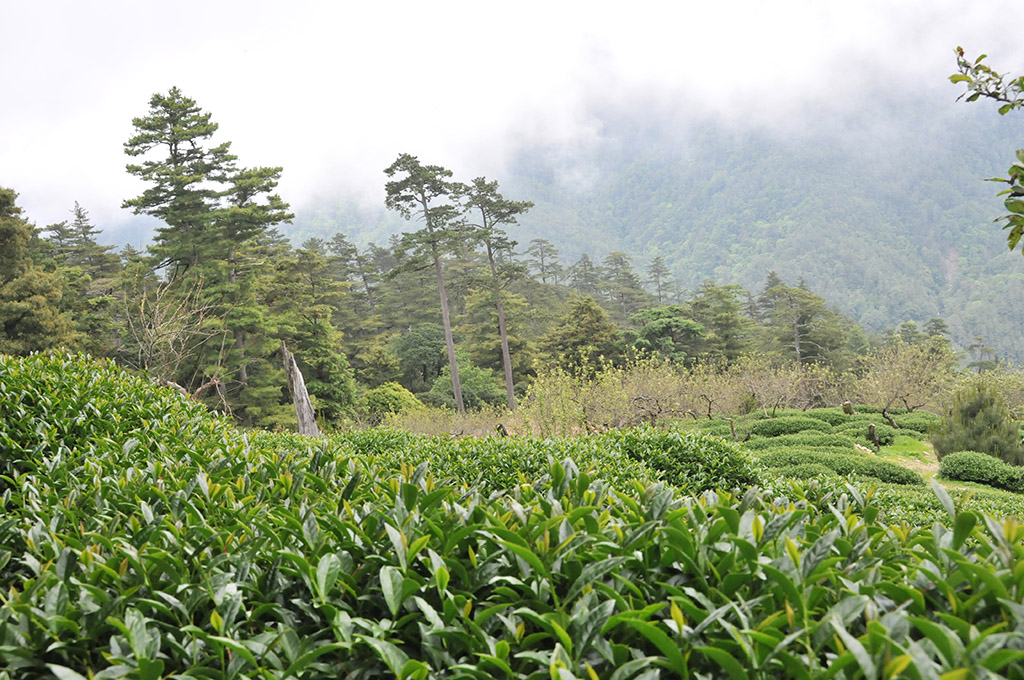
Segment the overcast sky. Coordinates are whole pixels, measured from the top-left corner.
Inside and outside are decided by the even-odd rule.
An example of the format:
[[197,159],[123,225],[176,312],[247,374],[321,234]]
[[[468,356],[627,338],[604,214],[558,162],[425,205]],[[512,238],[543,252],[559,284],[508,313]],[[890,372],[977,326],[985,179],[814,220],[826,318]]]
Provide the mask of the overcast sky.
[[962,44],[970,55],[985,51],[1000,71],[1024,72],[1024,49],[1019,36],[1024,3],[992,0],[829,1],[541,2],[485,2],[199,1],[5,0],[0,28],[0,67],[4,76],[0,109],[0,185],[15,189],[28,218],[41,226],[67,218],[76,199],[100,227],[126,219],[121,201],[142,191],[138,180],[126,174],[123,144],[132,133],[131,118],[146,115],[150,96],[176,85],[219,122],[218,141],[231,141],[242,165],[283,165],[282,197],[298,208],[314,198],[351,193],[383,203],[383,169],[402,151],[456,170],[460,176],[499,175],[502,161],[522,142],[577,143],[601,132],[596,103],[642,101],[678,118],[716,116],[740,125],[793,124],[819,107],[854,107],[877,86],[956,98],[957,90],[945,80],[954,69],[953,47]]

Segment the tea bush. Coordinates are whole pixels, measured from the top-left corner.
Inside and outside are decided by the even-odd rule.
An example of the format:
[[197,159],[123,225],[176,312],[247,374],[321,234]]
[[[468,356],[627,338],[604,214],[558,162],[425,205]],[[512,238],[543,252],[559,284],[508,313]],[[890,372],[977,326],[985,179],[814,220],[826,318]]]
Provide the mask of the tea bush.
[[747,450],[777,449],[788,447],[828,447],[846,449],[851,453],[855,451],[854,439],[846,435],[815,431],[803,431],[797,433],[768,438],[762,437],[753,438],[742,444]]
[[623,454],[659,471],[666,482],[688,493],[694,493],[721,488],[726,490],[745,489],[758,484],[760,480],[753,460],[738,445],[705,433],[695,432],[662,431],[649,427],[642,427],[608,434],[616,440]]
[[1018,493],[1024,493],[1024,468],[1007,464],[991,455],[974,451],[960,451],[942,457],[938,474],[948,479],[962,481],[974,482]]
[[[926,435],[937,430],[941,427],[943,420],[942,416],[925,411],[918,411],[897,415],[893,417],[896,422],[902,429],[911,430]],[[910,434],[908,431],[903,433]]]
[[883,422],[867,421],[862,420],[836,426],[833,431],[840,433],[856,437],[858,443],[865,446],[874,447],[874,443],[869,438],[869,424],[875,424],[875,433],[881,446],[887,446],[892,444],[896,436],[902,432]]
[[847,455],[821,452],[813,450],[789,450],[768,452],[758,457],[759,462],[769,467],[778,468],[810,463],[823,465],[842,475],[856,475],[876,478],[881,481],[899,484],[924,485],[924,480],[918,473],[891,462],[877,459],[869,455]]
[[[0,408],[15,404],[0,422],[4,446],[15,443],[25,465],[8,478],[0,529],[0,676],[5,678],[261,680],[547,678],[757,678],[1024,677],[1024,599],[1018,567],[1024,560],[1024,525],[965,510],[975,496],[880,484],[874,493],[835,480],[774,482],[772,492],[681,494],[667,485],[634,480],[617,487],[596,473],[597,464],[641,466],[643,459],[683,459],[706,444],[727,457],[736,447],[703,435],[646,430],[575,439],[522,441],[529,474],[517,471],[515,485],[491,492],[483,487],[509,478],[517,441],[426,438],[381,429],[317,439],[261,433],[246,437],[171,394],[103,365],[90,370],[77,359],[32,357],[25,360],[0,359]],[[98,404],[96,411],[124,419],[90,423],[95,413],[81,397],[94,381],[125,404]],[[144,400],[152,398],[152,418],[135,419]],[[593,459],[592,467],[574,462],[574,455]],[[82,421],[49,423],[48,416]]]
[[831,432],[833,427],[822,420],[805,416],[782,416],[777,418],[752,421],[745,429],[749,431],[752,436],[771,437],[802,432],[810,430],[814,431]]
[[805,412],[806,416],[824,421],[833,426],[847,422],[851,417],[844,412],[841,407],[828,407],[822,408],[811,409]]
[[772,472],[778,475],[785,477],[804,480],[819,476],[834,477],[838,474],[832,469],[819,463],[806,463],[802,464],[790,465],[773,469]]

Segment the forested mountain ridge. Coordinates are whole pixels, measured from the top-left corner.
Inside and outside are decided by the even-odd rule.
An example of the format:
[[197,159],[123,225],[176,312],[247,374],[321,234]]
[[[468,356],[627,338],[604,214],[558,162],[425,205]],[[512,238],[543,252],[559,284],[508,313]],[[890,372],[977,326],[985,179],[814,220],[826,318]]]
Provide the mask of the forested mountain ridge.
[[[537,204],[512,233],[524,249],[531,238],[547,238],[559,248],[566,268],[585,252],[598,261],[611,250],[627,252],[641,271],[653,257],[662,256],[677,283],[690,291],[708,278],[757,290],[772,269],[789,281],[804,280],[809,288],[870,329],[880,330],[910,320],[944,317],[957,344],[966,347],[980,337],[1006,359],[1024,362],[1024,261],[1006,250],[1004,237],[992,219],[1002,212],[996,185],[981,180],[1004,173],[1021,138],[1019,121],[978,108],[954,106],[952,93],[948,98],[879,100],[870,111],[820,115],[804,126],[794,121],[786,130],[716,122],[682,123],[657,114],[636,115],[637,105],[595,111],[602,125],[599,135],[567,153],[564,146],[536,145],[522,148],[502,173],[505,194]],[[297,240],[342,230],[358,243],[385,242],[389,235],[410,228],[393,214],[360,209],[341,201],[298,209],[295,224],[284,229]]]

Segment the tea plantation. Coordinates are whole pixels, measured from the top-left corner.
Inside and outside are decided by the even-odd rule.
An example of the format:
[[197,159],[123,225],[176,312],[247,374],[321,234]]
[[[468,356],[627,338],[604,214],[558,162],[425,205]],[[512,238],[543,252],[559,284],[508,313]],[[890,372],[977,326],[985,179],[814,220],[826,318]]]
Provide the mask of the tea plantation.
[[[0,358],[0,678],[352,678],[499,678],[647,680],[658,678],[1024,678],[1024,528],[1018,496],[1004,492],[949,493],[850,445],[861,442],[860,426],[824,413],[811,433],[789,422],[758,425],[746,447],[704,432],[644,429],[570,438],[442,439],[376,429],[310,440],[291,435],[241,433],[183,397],[85,357]],[[770,435],[789,437],[771,445],[754,443]]]

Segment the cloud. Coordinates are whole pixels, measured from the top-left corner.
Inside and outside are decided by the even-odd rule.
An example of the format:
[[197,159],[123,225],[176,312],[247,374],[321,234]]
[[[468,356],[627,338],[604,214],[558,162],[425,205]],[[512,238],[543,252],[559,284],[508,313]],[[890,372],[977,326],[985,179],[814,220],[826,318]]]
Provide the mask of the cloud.
[[383,202],[383,169],[402,151],[459,170],[459,175],[498,174],[504,162],[526,145],[549,144],[570,150],[602,135],[601,109],[641,106],[679,125],[710,117],[735,124],[799,128],[808,115],[866,106],[873,89],[900,89],[956,97],[944,78],[953,68],[952,48],[961,43],[971,52],[989,51],[994,66],[1024,72],[1024,53],[1015,31],[1021,11],[1013,2],[866,2],[841,4],[787,0],[768,2],[590,2],[442,3],[222,2],[179,1],[173,4],[130,1],[41,1],[5,9],[8,31],[0,55],[7,68],[7,105],[0,107],[0,181],[20,192],[27,215],[41,225],[65,218],[75,199],[81,201],[100,225],[126,219],[120,202],[142,189],[124,170],[123,142],[131,135],[131,117],[145,115],[150,94],[176,85],[213,115],[244,165],[283,165],[282,195],[295,205],[344,191],[374,205]]

